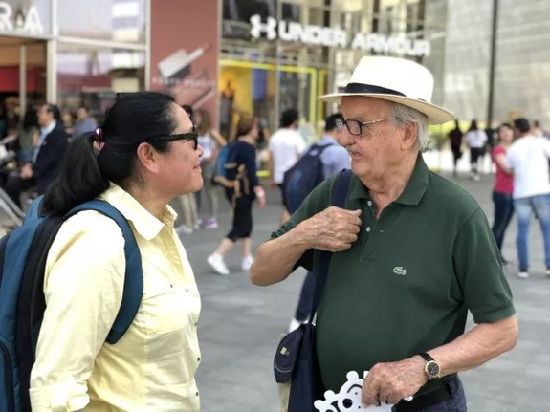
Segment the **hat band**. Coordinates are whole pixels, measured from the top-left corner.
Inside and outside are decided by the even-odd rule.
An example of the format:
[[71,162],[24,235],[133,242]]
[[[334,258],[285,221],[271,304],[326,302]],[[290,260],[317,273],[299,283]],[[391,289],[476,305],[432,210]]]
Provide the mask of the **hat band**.
[[345,88],[344,93],[355,94],[366,94],[364,93],[373,94],[383,94],[399,96],[406,97],[406,95],[400,92],[390,89],[379,86],[367,84],[359,83],[348,83]]

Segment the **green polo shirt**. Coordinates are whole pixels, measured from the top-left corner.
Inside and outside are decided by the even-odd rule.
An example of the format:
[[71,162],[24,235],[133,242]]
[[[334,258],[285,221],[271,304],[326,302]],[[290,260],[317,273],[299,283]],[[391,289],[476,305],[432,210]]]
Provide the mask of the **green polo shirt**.
[[[404,192],[376,218],[376,206],[371,200],[367,189],[356,176],[351,176],[345,208],[362,210],[362,226],[358,239],[349,250],[333,254],[317,317],[317,345],[322,378],[326,388],[338,392],[348,372],[369,370],[375,363],[400,360],[445,344],[464,333],[468,310],[472,312],[475,323],[493,322],[515,314],[511,290],[504,276],[497,247],[483,210],[466,190],[429,171],[420,154]],[[329,205],[331,189],[335,180],[334,176],[318,186],[288,222],[272,234],[272,238],[278,237]],[[308,251],[297,264],[311,271],[318,255]],[[432,380],[427,386],[438,384]]]

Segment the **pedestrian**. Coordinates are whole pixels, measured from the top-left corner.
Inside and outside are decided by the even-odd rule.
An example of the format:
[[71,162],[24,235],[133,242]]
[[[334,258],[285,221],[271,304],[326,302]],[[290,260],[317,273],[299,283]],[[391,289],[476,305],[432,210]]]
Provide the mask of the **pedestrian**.
[[[352,172],[345,209],[329,205],[334,178],[330,178],[316,188],[289,221],[272,234],[272,238],[258,248],[250,276],[254,284],[267,286],[284,280],[298,265],[310,270],[317,264],[320,249],[333,252],[316,319],[316,345],[322,383],[327,390],[338,392],[349,371],[369,371],[363,383],[362,398],[364,405],[396,404],[391,411],[466,411],[466,399],[457,372],[470,369],[514,347],[517,337],[517,323],[510,290],[499,261],[498,252],[484,212],[468,192],[429,170],[421,154],[428,141],[428,123],[437,124],[453,119],[449,112],[430,103],[434,80],[428,70],[413,61],[385,56],[365,56],[361,60],[344,91],[324,98],[340,98],[345,128],[344,141],[352,158]],[[468,311],[472,312],[475,326],[465,334]],[[412,402],[402,401],[412,395]]]
[[477,125],[477,122],[474,118],[471,123],[470,127],[465,137],[467,142],[470,149],[471,175],[472,180],[479,181],[479,159],[482,159],[485,153],[484,149],[487,141],[487,136],[485,132],[479,129]]
[[242,241],[242,253],[241,270],[249,271],[253,261],[251,246],[251,238],[253,227],[253,204],[255,199],[260,207],[265,206],[265,193],[256,176],[256,159],[255,144],[258,137],[258,123],[256,118],[245,116],[239,119],[236,130],[236,142],[232,143],[227,164],[233,165],[227,173],[227,178],[234,186],[225,188],[226,197],[232,207],[232,219],[230,231],[215,250],[208,257],[207,262],[216,273],[227,276],[231,271],[227,268],[224,258],[238,240]]
[[6,184],[5,190],[9,195],[11,199],[17,206],[21,206],[20,196],[23,191],[34,189],[40,195],[44,194],[57,176],[67,145],[68,137],[61,122],[59,111],[56,105],[49,103],[44,103],[37,109],[37,120],[40,127],[38,140],[34,146],[30,159],[26,157],[24,162],[20,166],[19,173],[10,176]]
[[17,157],[18,163],[21,165],[32,162],[34,144],[39,140],[39,128],[36,109],[33,105],[28,105],[25,112],[23,119],[17,130],[19,143],[19,149]]
[[118,342],[112,345],[104,342],[119,310],[122,296],[125,267],[124,240],[118,225],[109,218],[95,211],[83,211],[64,221],[47,256],[44,286],[46,308],[36,347],[36,359],[32,371],[30,393],[33,411],[188,411],[199,412],[200,404],[194,376],[201,359],[196,330],[201,304],[193,273],[185,251],[173,228],[175,213],[167,204],[175,196],[200,190],[202,182],[199,160],[202,150],[197,145],[197,135],[185,111],[168,96],[151,92],[123,93],[115,100],[98,132],[72,142],[56,185],[46,194],[43,203],[46,213],[62,215],[76,205],[95,198],[104,200],[119,210],[129,222],[141,253],[143,270],[143,296],[140,308],[131,325]]
[[545,258],[546,272],[550,276],[550,186],[549,175],[550,141],[542,137],[537,137],[531,134],[529,120],[522,118],[514,119],[514,127],[517,140],[510,146],[507,152],[507,160],[510,170],[514,176],[514,201],[517,224],[517,234],[518,278],[529,278],[529,266],[528,237],[531,216],[533,212],[538,219],[543,238]]
[[[322,165],[323,179],[326,179],[337,174],[343,169],[349,169],[351,166],[351,160],[349,154],[343,145],[343,130],[338,125],[343,119],[341,113],[337,113],[329,116],[325,119],[324,134],[319,141],[319,145],[324,146],[328,146],[320,155],[320,160]],[[290,320],[289,331],[295,330],[299,325],[308,319],[314,291],[315,281],[315,276],[313,272],[308,272],[302,285],[295,314],[295,316]]]
[[218,211],[218,198],[219,192],[218,187],[211,182],[211,180],[214,170],[215,161],[219,150],[217,142],[211,135],[211,127],[210,118],[208,112],[204,110],[199,110],[196,117],[199,136],[198,140],[199,144],[203,150],[203,155],[201,159],[201,167],[204,183],[203,187],[197,194],[197,208],[199,215],[206,203],[207,208],[207,216],[203,220],[205,229],[214,229],[218,227],[217,215]]
[[449,135],[451,150],[453,157],[453,177],[457,177],[457,165],[458,161],[462,156],[462,142],[463,134],[459,126],[458,120],[456,118],[453,123],[455,123],[454,128],[450,131]]
[[493,231],[498,249],[501,253],[501,258],[504,264],[508,263],[506,259],[502,256],[502,246],[505,232],[513,216],[514,208],[513,194],[514,190],[514,177],[507,167],[506,153],[508,149],[513,142],[514,136],[513,126],[508,123],[504,123],[497,129],[498,141],[492,152],[492,156],[496,169],[495,179],[493,192],[494,212],[494,216]]
[[90,116],[88,107],[84,105],[80,105],[77,111],[77,119],[75,123],[74,129],[73,138],[76,138],[88,132],[95,131],[97,127],[97,121]]
[[[194,193],[186,193],[172,200],[171,205],[178,213],[179,218],[176,222],[176,232],[180,236],[192,233],[195,230],[199,229],[201,223],[199,219],[198,210],[195,195]],[[181,106],[187,113],[189,118],[193,123],[196,128],[192,106],[185,104]]]
[[284,190],[282,186],[285,172],[295,164],[304,151],[306,146],[304,141],[301,136],[297,131],[298,123],[298,112],[294,109],[287,109],[281,114],[280,127],[271,137],[269,141],[270,163],[271,180],[272,186],[276,186],[280,188],[283,207],[280,219],[280,223],[287,221],[290,216],[288,207],[285,203]]

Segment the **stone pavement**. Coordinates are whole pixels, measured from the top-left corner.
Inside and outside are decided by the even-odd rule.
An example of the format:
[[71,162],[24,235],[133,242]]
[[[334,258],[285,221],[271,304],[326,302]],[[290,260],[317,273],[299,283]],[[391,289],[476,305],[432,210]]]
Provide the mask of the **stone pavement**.
[[[229,223],[227,212],[220,213],[220,229],[198,231],[183,238],[202,296],[203,308],[199,329],[199,338],[203,355],[197,378],[202,401],[202,410],[206,412],[277,412],[277,394],[272,371],[272,358],[280,334],[284,332],[294,311],[303,273],[296,273],[280,284],[266,288],[251,286],[248,275],[240,271],[240,253],[237,248],[228,255],[228,265],[232,271],[231,276],[223,277],[210,272],[205,259],[227,231]],[[514,263],[507,268],[508,277],[515,295],[515,302],[520,320],[520,340],[514,351],[475,370],[461,374],[467,392],[469,410],[475,412],[489,412],[548,411],[550,396],[550,320],[550,279],[543,274],[544,270],[541,237],[537,227],[533,226],[530,243],[533,273],[530,279],[520,280],[514,276]],[[279,213],[276,193],[268,193],[268,207],[255,210],[254,245],[260,245],[277,225]],[[472,183],[465,175],[456,181],[471,191],[492,219],[491,189],[493,176],[485,175],[480,182]],[[515,261],[515,221],[512,221],[504,244],[504,256]]]

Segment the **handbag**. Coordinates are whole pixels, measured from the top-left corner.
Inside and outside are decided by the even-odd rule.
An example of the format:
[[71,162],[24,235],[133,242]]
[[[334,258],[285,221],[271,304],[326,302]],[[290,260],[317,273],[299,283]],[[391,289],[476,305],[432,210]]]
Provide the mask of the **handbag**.
[[[314,268],[315,277],[316,279],[313,298],[310,313],[307,322],[302,324],[294,331],[283,337],[278,344],[274,359],[274,368],[275,380],[280,384],[290,384],[290,392],[288,396],[288,405],[286,411],[291,412],[315,412],[314,402],[322,398],[324,391],[320,373],[316,344],[316,327],[314,321],[321,296],[326,281],[332,253],[328,251],[320,251],[318,263]],[[331,196],[331,205],[340,207],[344,207],[351,173],[350,169],[344,169],[338,175],[332,189]],[[282,410],[285,410],[285,405],[282,405]],[[281,395],[286,397],[286,393]]]

